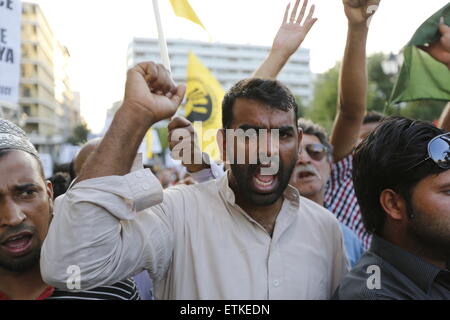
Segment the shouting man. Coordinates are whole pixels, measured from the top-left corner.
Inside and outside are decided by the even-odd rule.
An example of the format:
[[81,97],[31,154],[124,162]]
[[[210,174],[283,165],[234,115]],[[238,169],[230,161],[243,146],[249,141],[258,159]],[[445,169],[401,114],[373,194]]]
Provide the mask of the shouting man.
[[[223,104],[223,128],[219,133],[224,160],[229,160],[231,169],[221,179],[189,186],[175,186],[163,191],[156,177],[148,170],[137,170],[133,163],[138,147],[148,129],[155,123],[174,115],[183,98],[185,86],[175,86],[163,66],[152,63],[141,63],[128,72],[124,103],[117,113],[109,130],[82,170],[77,182],[55,206],[55,216],[42,250],[42,274],[47,283],[58,286],[67,282],[66,268],[74,263],[80,266],[82,289],[108,284],[147,269],[154,280],[155,296],[159,299],[328,299],[347,270],[347,260],[343,251],[342,237],[337,220],[323,208],[311,201],[301,197],[296,189],[288,185],[297,157],[302,136],[296,122],[297,105],[293,96],[288,89],[277,81],[256,79],[239,81],[227,94]],[[248,140],[229,136],[230,131],[249,133],[264,131],[267,138],[278,135],[277,147],[272,146],[273,139],[259,139],[255,147]],[[248,161],[252,155],[249,151],[256,147],[257,162]],[[243,151],[245,155],[243,163],[236,154]],[[279,169],[268,173],[274,167]]]
[[83,299],[91,300],[118,299],[138,299],[139,295],[133,280],[120,281],[108,287],[96,288],[92,291],[70,292],[67,283],[61,284],[63,291],[48,285],[42,280],[39,263],[42,244],[47,234],[53,213],[53,205],[52,198],[53,194],[51,182],[45,180],[43,168],[37,151],[27,138],[23,130],[7,120],[0,119],[0,264],[0,300]]

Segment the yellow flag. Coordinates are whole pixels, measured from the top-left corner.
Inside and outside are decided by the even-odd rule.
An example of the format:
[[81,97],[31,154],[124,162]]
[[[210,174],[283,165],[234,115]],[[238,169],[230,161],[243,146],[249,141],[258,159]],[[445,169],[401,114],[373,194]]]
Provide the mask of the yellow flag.
[[189,59],[187,71],[187,89],[186,93],[187,101],[185,107],[185,114],[187,119],[194,123],[194,127],[197,133],[202,151],[208,153],[213,160],[219,160],[220,156],[219,149],[216,140],[216,131],[222,127],[222,101],[225,93],[221,85],[209,70],[200,60],[192,51],[189,55]]
[[206,29],[188,2],[188,0],[170,0],[172,6],[174,11],[177,16],[185,18],[199,25],[204,29],[206,30]]
[[145,136],[147,157],[148,159],[152,159],[153,157],[153,133],[151,127],[147,132],[146,136]]

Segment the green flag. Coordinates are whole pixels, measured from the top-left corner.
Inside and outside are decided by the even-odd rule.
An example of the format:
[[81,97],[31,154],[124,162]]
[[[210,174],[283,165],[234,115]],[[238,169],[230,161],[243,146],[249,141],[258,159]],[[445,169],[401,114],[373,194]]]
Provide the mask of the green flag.
[[417,47],[422,46],[438,41],[440,38],[439,25],[441,17],[444,17],[445,23],[450,25],[450,3],[449,3],[427,20],[416,32],[411,40],[404,49],[404,62],[400,72],[398,80],[394,88],[389,104],[390,105],[397,103],[426,99],[450,101],[450,72],[445,65],[437,61],[426,52]]

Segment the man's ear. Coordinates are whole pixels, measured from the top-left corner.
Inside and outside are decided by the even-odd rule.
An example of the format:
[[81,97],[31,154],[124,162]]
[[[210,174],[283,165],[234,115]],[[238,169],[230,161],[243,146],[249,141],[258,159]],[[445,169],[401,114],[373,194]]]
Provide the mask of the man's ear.
[[46,192],[48,197],[53,200],[53,186],[51,181],[47,180],[45,181],[46,185]]
[[379,200],[382,207],[385,212],[389,218],[398,222],[408,218],[406,217],[408,216],[406,202],[403,197],[393,190],[391,189],[386,189],[381,192]]
[[224,163],[226,163],[226,153],[227,155],[226,148],[226,137],[225,130],[226,129],[222,128],[218,130],[216,136],[217,142],[219,149],[221,158]]

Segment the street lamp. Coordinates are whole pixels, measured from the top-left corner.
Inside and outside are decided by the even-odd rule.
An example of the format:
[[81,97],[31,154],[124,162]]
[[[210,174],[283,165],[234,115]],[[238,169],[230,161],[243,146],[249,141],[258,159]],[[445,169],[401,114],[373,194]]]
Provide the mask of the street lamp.
[[382,68],[384,73],[389,76],[392,76],[397,74],[399,70],[400,66],[398,59],[396,55],[392,53],[390,53],[389,57],[385,60],[382,63]]

